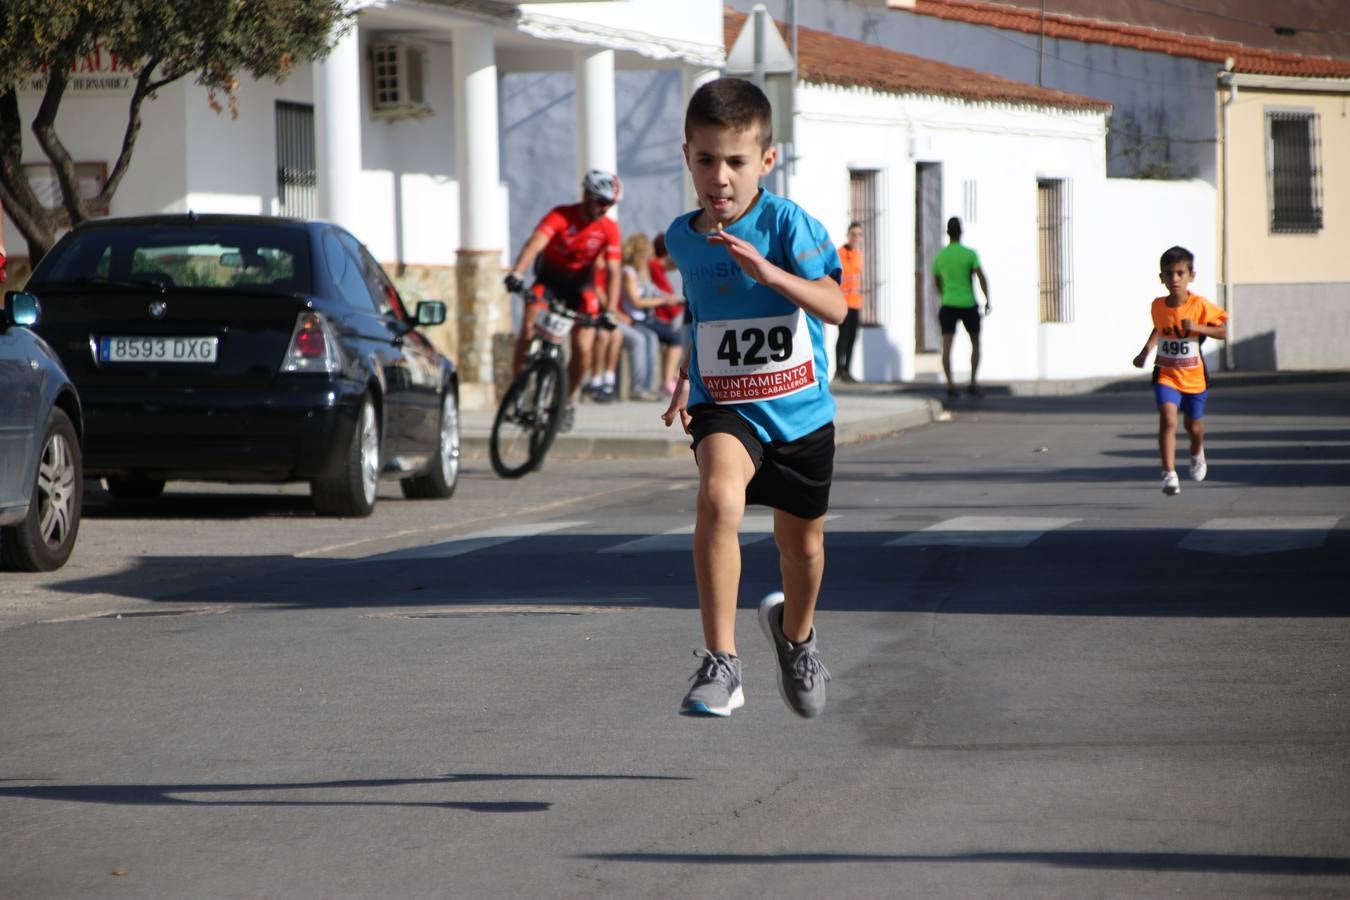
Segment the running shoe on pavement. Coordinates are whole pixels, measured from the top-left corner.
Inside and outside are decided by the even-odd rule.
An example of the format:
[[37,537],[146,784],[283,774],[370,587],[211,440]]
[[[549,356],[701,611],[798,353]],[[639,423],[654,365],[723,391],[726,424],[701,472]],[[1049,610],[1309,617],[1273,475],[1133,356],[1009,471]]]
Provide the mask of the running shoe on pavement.
[[1204,454],[1190,457],[1190,479],[1196,482],[1203,482],[1207,474],[1207,463]]
[[681,703],[681,713],[685,715],[727,717],[734,710],[744,705],[744,697],[741,682],[741,664],[738,658],[719,651],[698,650],[693,653],[703,661],[691,680],[694,684]]
[[563,409],[559,426],[559,432],[569,432],[573,428],[575,417],[575,406],[571,404],[566,404]]
[[1163,475],[1162,493],[1170,496],[1179,494],[1181,490],[1177,473],[1174,471],[1165,471]]
[[773,647],[778,665],[778,684],[782,698],[792,711],[805,718],[817,717],[824,709],[826,701],[825,682],[830,681],[830,675],[821,661],[816,646],[816,633],[814,628],[805,642],[794,644],[786,639],[782,630],[784,596],[782,592],[774,592],[764,598],[759,606],[758,619],[761,629]]

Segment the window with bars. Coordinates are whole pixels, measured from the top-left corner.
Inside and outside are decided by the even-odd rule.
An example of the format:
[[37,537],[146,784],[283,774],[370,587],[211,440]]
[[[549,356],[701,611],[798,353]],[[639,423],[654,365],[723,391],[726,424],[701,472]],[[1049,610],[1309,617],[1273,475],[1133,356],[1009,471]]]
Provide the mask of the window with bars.
[[1072,258],[1070,244],[1069,183],[1061,179],[1038,179],[1038,223],[1040,318],[1041,323],[1068,323],[1074,321],[1072,285]]
[[850,201],[849,222],[859,222],[863,229],[863,265],[861,289],[863,304],[860,314],[860,325],[875,325],[880,323],[880,290],[881,285],[878,249],[882,242],[882,211],[879,206],[878,195],[879,174],[877,170],[850,170]]
[[1277,233],[1314,233],[1322,228],[1321,175],[1319,164],[1318,120],[1315,113],[1303,111],[1268,111],[1266,115],[1267,149],[1267,178],[1271,231]]
[[279,101],[275,104],[278,211],[280,215],[298,218],[313,218],[316,214],[317,171],[314,126],[314,109],[312,105]]

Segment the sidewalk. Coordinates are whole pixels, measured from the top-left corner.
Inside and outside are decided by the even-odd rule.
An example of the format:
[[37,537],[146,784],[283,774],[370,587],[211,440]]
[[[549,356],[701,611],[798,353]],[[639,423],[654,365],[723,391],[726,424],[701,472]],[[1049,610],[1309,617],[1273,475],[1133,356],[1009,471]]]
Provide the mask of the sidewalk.
[[[548,457],[559,459],[619,458],[628,459],[678,458],[689,454],[690,439],[677,424],[667,429],[660,418],[668,403],[664,400],[648,402],[629,401],[601,404],[583,402],[578,405],[573,430],[558,435]],[[854,390],[852,385],[836,391],[836,443],[842,445],[893,434],[933,422],[944,413],[936,394],[900,393],[899,385],[884,385],[885,390]],[[494,410],[465,410],[461,412],[463,452],[467,459],[485,459]]]

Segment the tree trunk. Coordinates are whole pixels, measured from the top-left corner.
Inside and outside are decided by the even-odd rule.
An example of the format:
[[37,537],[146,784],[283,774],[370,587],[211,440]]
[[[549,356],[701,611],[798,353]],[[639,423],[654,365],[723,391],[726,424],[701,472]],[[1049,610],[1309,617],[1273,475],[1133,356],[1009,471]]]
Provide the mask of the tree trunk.
[[52,248],[59,223],[57,216],[41,204],[22,169],[22,123],[20,117],[16,91],[12,87],[0,95],[0,200],[3,204],[6,216],[13,222],[23,236],[28,246],[30,264],[34,265]]
[[89,218],[90,206],[108,207],[129,165],[141,123],[141,109],[144,99],[181,76],[175,76],[156,81],[151,80],[162,57],[153,56],[141,66],[127,110],[127,120],[120,152],[97,198],[79,197],[74,161],[55,129],[55,119],[67,82],[66,68],[53,67],[42,102],[32,124],[33,133],[55,171],[61,194],[61,205],[55,208],[44,206],[22,169],[22,125],[16,91],[13,87],[0,95],[0,202],[27,242],[30,265],[36,266],[56,242],[57,230],[79,224]]

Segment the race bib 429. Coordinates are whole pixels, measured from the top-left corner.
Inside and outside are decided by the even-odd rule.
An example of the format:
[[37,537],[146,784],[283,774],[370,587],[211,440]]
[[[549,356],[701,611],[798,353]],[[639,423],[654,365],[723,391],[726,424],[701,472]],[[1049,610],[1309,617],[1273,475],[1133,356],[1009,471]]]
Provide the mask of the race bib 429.
[[777,399],[800,391],[815,385],[814,352],[806,319],[801,310],[787,315],[700,323],[697,331],[699,371],[703,382],[715,403],[734,404]]

